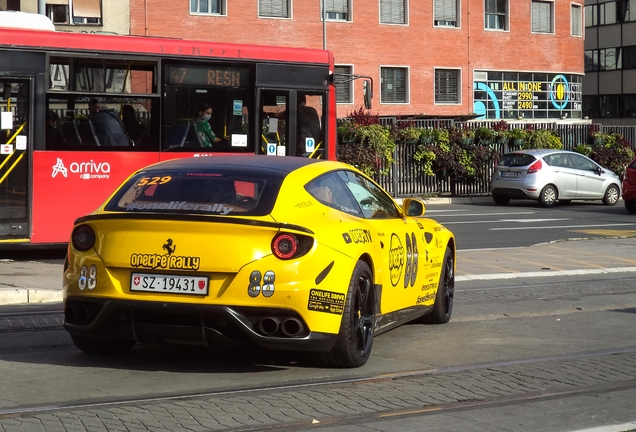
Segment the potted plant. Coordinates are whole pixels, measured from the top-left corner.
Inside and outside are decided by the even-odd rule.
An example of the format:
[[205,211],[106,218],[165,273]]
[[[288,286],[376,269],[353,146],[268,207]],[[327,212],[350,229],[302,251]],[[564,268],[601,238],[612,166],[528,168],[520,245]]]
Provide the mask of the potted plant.
[[494,143],[495,133],[490,127],[478,127],[475,131],[475,136],[478,140],[478,143],[482,145],[491,145]]
[[515,148],[520,148],[524,145],[526,140],[528,136],[528,132],[522,128],[512,128],[508,133],[508,138],[512,141],[511,145]]
[[430,127],[421,130],[420,137],[420,143],[423,144],[430,144],[435,142],[436,132],[434,128]]
[[403,129],[399,130],[398,135],[399,139],[400,139],[406,144],[417,144],[420,140],[422,129],[410,126]]
[[475,134],[475,130],[474,132],[472,129],[464,128],[461,133],[462,137],[462,144],[465,145],[470,145],[474,144]]
[[337,127],[337,134],[339,139],[341,143],[352,143],[356,141],[356,135],[357,127],[353,123],[349,121],[345,121]]

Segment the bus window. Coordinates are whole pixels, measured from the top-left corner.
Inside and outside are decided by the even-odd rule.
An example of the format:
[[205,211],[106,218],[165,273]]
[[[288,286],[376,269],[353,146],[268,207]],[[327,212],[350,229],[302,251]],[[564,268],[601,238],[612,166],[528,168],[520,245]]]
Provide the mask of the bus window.
[[[49,86],[47,94],[46,113],[45,149],[50,150],[147,150],[154,151],[158,150],[159,132],[158,115],[153,116],[153,112],[158,113],[159,99],[155,77],[157,66],[156,62],[135,60],[80,58],[52,56],[49,61]],[[90,108],[91,100],[97,100],[110,115],[118,120],[126,134],[126,146],[110,147],[100,131],[91,115]]]
[[288,145],[288,133],[289,121],[288,117],[289,113],[288,106],[289,91],[262,90],[260,93],[261,97],[261,148],[259,153],[270,155],[292,155],[291,150]]
[[[51,150],[59,149],[70,150],[111,150],[105,144],[99,140],[99,130],[96,131],[94,121],[92,121],[90,109],[91,100],[96,99],[114,116],[120,120],[125,132],[133,143],[128,150],[151,150],[156,151],[158,147],[158,120],[152,116],[154,105],[158,104],[158,100],[139,98],[113,97],[101,98],[77,97],[53,97],[48,98],[47,106],[46,149]],[[121,151],[128,148],[117,147],[112,149]],[[58,124],[51,124],[53,119]]]
[[223,152],[239,152],[254,153],[254,143],[250,136],[250,115],[249,108],[253,102],[250,80],[251,73],[250,68],[213,64],[203,65],[179,62],[180,63],[165,63],[164,68],[163,136],[162,150],[167,151],[199,151],[205,149]]

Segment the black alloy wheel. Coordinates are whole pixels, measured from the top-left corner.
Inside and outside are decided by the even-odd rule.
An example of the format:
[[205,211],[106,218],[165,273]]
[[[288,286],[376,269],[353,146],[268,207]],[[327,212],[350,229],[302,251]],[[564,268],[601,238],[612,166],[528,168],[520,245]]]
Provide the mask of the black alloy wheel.
[[360,260],[356,265],[350,282],[345,304],[338,338],[335,345],[331,351],[319,354],[319,361],[326,366],[347,368],[360,367],[367,362],[371,352],[373,342],[375,319],[375,300],[372,274],[368,264]]

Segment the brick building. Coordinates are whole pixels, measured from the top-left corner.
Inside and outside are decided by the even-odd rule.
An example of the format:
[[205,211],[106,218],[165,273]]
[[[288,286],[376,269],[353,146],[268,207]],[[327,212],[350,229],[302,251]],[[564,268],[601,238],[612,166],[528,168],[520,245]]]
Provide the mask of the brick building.
[[[81,3],[99,3],[101,17],[93,26],[97,30],[111,30],[126,27],[119,21],[129,19],[129,34],[259,44],[319,48],[324,46],[335,53],[337,74],[372,76],[374,84],[374,112],[383,115],[468,116],[474,113],[482,118],[497,119],[577,119],[582,117],[582,85],[584,69],[583,0],[340,0],[129,0],[123,5],[117,0],[47,0],[47,11],[56,4],[71,8]],[[338,79],[338,116],[342,117],[362,105],[362,82]],[[325,5],[327,20],[323,27],[321,4]],[[22,3],[37,4],[37,0],[22,0]],[[113,10],[116,2],[122,7]]]

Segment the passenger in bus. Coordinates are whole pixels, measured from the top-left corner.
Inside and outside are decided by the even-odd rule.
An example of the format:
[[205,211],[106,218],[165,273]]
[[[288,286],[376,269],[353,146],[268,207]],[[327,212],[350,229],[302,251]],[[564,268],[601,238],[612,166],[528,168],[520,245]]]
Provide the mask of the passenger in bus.
[[66,144],[66,141],[58,126],[59,126],[60,118],[56,112],[52,110],[48,110],[46,114],[46,126],[45,131],[46,149],[58,149],[62,147]]
[[305,154],[307,149],[306,146],[306,138],[313,138],[314,142],[314,149],[320,143],[322,142],[322,131],[320,123],[320,119],[316,110],[312,107],[306,105],[306,95],[302,93],[298,93],[298,130],[297,155],[304,155],[309,156],[309,154]]
[[99,145],[104,146],[130,146],[129,138],[125,130],[123,123],[115,111],[96,99],[92,99],[89,108],[91,115],[91,121],[96,135],[99,141]]
[[129,104],[122,105],[122,121],[124,125],[126,131],[129,137],[134,141],[136,145],[139,145],[147,133],[147,129],[142,123],[137,120],[137,114],[133,106]]
[[212,147],[214,143],[219,143],[222,141],[213,131],[210,125],[209,121],[213,112],[211,107],[204,103],[198,105],[195,114],[194,120],[196,127],[197,133],[204,147]]

